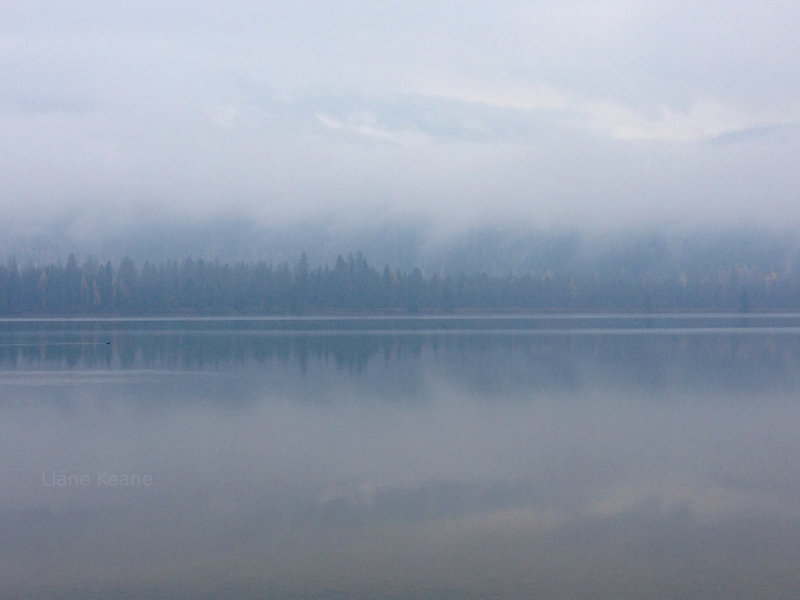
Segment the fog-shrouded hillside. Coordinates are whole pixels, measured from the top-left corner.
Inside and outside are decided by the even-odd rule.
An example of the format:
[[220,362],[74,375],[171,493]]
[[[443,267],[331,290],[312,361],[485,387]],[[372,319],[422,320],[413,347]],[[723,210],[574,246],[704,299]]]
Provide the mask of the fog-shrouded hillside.
[[492,274],[551,272],[585,276],[595,273],[655,277],[708,273],[738,265],[777,273],[790,272],[800,256],[800,234],[788,230],[756,229],[654,227],[600,232],[573,230],[539,230],[534,224],[509,226],[495,225],[448,231],[421,220],[384,221],[374,225],[341,223],[333,219],[318,219],[299,224],[274,226],[262,225],[242,217],[176,222],[153,220],[134,227],[109,228],[86,234],[71,226],[53,222],[34,231],[7,233],[0,241],[0,256],[14,259],[20,266],[65,262],[69,255],[116,263],[127,257],[138,263],[192,258],[233,263],[238,262],[295,263],[304,252],[312,266],[334,265],[338,256],[361,252],[374,266],[408,270],[418,268],[425,274],[485,273]]
[[768,230],[685,231],[665,228],[597,233],[494,227],[475,228],[445,235],[428,226],[391,222],[372,228],[335,226],[321,221],[279,228],[260,227],[238,220],[182,226],[161,225],[142,231],[121,231],[93,240],[71,239],[67,236],[13,241],[14,249],[0,271],[0,312],[5,315],[218,314],[281,314],[362,312],[549,311],[759,311],[800,310],[800,236]]

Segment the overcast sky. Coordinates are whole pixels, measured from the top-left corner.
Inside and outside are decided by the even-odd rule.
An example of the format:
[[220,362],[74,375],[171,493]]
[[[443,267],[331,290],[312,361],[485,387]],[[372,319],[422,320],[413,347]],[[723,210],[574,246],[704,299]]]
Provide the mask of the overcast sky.
[[28,228],[55,216],[77,232],[159,216],[212,218],[229,213],[271,223],[335,214],[340,219],[378,219],[421,216],[456,224],[499,219],[541,227],[723,222],[781,224],[797,222],[800,201],[800,4],[796,0],[612,1],[501,0],[492,2],[400,1],[275,2],[12,0],[3,2],[0,25],[0,205],[7,227]]

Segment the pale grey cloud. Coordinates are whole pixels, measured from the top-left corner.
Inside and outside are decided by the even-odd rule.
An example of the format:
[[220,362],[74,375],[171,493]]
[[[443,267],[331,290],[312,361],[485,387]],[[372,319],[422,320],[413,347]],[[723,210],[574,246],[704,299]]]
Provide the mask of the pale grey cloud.
[[1,207],[14,228],[53,216],[136,222],[142,215],[209,215],[232,212],[271,222],[321,214],[418,215],[453,224],[500,218],[546,225],[597,226],[702,221],[785,223],[796,220],[800,114],[799,7],[794,3],[609,1],[595,0],[481,3],[366,3],[353,0],[341,3],[307,2],[228,3],[146,2],[6,2],[0,30],[0,136]]

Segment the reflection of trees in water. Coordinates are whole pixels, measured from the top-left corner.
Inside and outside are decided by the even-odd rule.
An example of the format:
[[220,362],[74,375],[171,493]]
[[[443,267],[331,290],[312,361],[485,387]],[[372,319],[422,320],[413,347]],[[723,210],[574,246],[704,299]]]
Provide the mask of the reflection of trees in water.
[[487,331],[326,331],[272,331],[202,328],[202,324],[180,329],[151,329],[100,328],[88,321],[83,329],[52,328],[6,333],[0,340],[0,366],[9,369],[44,368],[88,369],[131,368],[186,370],[250,369],[268,367],[294,367],[306,377],[322,365],[332,365],[336,371],[362,376],[374,366],[378,366],[377,376],[392,368],[417,381],[434,373],[478,393],[526,388],[542,390],[552,388],[567,390],[584,386],[612,384],[649,388],[718,387],[796,389],[800,386],[800,337],[792,333],[763,333],[753,329],[700,333],[675,332],[641,333],[562,332],[555,334],[531,330]]
[[0,365],[12,368],[24,368],[34,365],[45,365],[49,368],[60,366],[67,368],[108,368],[112,363],[112,346],[106,343],[107,338],[100,339],[90,334],[74,338],[54,339],[48,335],[34,336],[3,336],[0,346]]
[[408,356],[419,356],[424,340],[402,335],[388,334],[384,335],[339,333],[317,334],[303,333],[281,334],[244,334],[238,333],[215,335],[196,334],[192,333],[166,336],[160,339],[152,338],[139,340],[143,362],[147,366],[158,366],[176,368],[195,368],[216,367],[228,365],[264,365],[274,363],[299,366],[304,373],[316,363],[331,363],[340,370],[361,374],[372,361],[382,357],[385,362]]
[[304,374],[314,362],[331,362],[339,369],[359,373],[365,369],[370,361],[381,354],[392,341],[371,336],[284,334],[253,335],[239,334],[208,335],[191,333],[165,336],[160,338],[144,337],[137,340],[140,349],[142,366],[187,369],[219,368],[228,365],[248,366],[272,364],[297,365]]

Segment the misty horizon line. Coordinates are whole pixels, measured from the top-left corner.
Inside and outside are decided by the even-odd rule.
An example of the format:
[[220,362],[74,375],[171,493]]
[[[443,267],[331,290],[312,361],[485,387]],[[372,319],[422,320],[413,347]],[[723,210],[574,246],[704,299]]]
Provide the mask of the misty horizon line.
[[422,271],[418,266],[406,271],[386,264],[380,269],[369,263],[362,252],[339,255],[334,265],[311,266],[305,251],[295,262],[224,262],[189,258],[156,262],[145,261],[141,268],[127,255],[115,268],[111,261],[101,262],[88,258],[80,266],[74,253],[63,263],[20,268],[12,261],[0,268],[0,316],[125,315],[221,315],[433,313],[450,314],[460,311],[601,312],[639,312],[700,311],[735,312],[800,310],[800,269],[793,269],[800,255],[785,248],[744,248],[743,253],[724,254],[725,247],[705,256],[691,252],[680,261],[658,244],[595,257],[576,255],[574,246],[546,247],[526,269],[495,273],[480,268],[486,256],[472,255],[472,269]]

